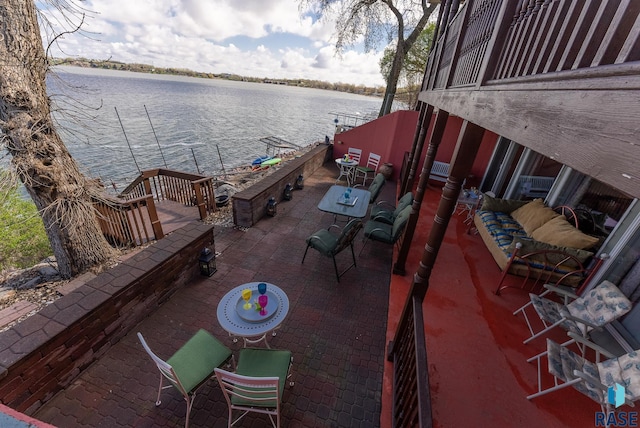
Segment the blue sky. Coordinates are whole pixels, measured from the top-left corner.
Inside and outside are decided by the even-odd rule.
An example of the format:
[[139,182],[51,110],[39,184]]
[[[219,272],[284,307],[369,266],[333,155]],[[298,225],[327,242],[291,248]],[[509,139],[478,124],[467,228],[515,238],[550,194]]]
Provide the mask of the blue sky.
[[333,22],[323,22],[313,18],[311,13],[301,14],[298,1],[294,0],[89,0],[81,4],[88,11],[83,28],[89,37],[78,34],[64,34],[50,53],[57,57],[79,57],[151,64],[160,67],[175,67],[215,73],[231,73],[254,77],[285,78],[300,78],[372,86],[385,86],[378,65],[382,52],[365,53],[360,49],[346,49],[340,58],[335,53],[333,35],[334,31]]

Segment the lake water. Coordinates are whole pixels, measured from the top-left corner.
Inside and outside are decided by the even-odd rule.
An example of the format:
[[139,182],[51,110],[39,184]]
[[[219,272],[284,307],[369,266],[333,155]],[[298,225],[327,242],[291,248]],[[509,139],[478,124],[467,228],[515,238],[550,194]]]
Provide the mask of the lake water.
[[112,181],[120,191],[138,175],[138,171],[166,166],[170,169],[213,175],[235,167],[250,164],[253,159],[265,155],[267,146],[259,138],[275,136],[299,146],[306,146],[334,135],[334,112],[365,115],[376,114],[382,99],[332,91],[277,85],[126,72],[72,67],[56,67],[48,82],[48,91],[53,101],[58,129],[70,152],[86,175],[101,179],[109,188]]

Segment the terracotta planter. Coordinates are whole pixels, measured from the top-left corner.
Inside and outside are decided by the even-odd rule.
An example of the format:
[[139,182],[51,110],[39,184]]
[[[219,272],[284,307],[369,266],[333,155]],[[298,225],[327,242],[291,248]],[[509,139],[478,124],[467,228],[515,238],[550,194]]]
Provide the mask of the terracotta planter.
[[382,173],[386,180],[388,180],[391,178],[393,171],[393,164],[391,163],[385,163],[380,167],[379,172]]

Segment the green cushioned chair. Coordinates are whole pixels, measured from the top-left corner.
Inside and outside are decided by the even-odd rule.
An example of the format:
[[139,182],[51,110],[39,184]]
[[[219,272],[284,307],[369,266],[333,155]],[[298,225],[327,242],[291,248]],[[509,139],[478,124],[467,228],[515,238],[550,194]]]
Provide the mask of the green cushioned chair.
[[371,184],[368,189],[371,194],[369,202],[371,204],[375,202],[379,195],[386,181],[383,174],[379,173],[374,178]]
[[370,212],[370,219],[376,221],[393,225],[394,221],[404,208],[413,204],[413,192],[408,192],[398,200],[398,202],[396,206],[391,205],[391,203],[385,201],[381,201],[372,206]]
[[392,225],[379,221],[371,220],[367,221],[364,227],[364,238],[382,242],[389,244],[395,244],[401,237],[408,221],[411,210],[411,206],[406,206],[395,219]]
[[[321,229],[306,239],[307,246],[302,261],[303,264],[310,247],[315,249],[325,256],[332,258],[338,283],[342,275],[352,267],[356,266],[356,262],[353,244],[353,242],[357,234],[362,228],[362,223],[360,219],[353,219],[348,222],[339,235],[331,232],[326,229]],[[351,248],[353,263],[341,273],[338,272],[335,256],[348,247]]]
[[[220,366],[232,358],[232,351],[205,330],[201,329],[194,335],[176,352],[166,362],[153,353],[140,332],[137,335],[143,347],[152,359],[160,371],[160,381],[156,403],[156,407],[161,404],[160,395],[162,390],[172,385],[182,393],[187,404],[185,427],[189,427],[189,416],[197,390],[209,379],[214,376],[214,369]],[[171,385],[163,386],[165,377]]]
[[[283,350],[244,348],[239,351],[238,364],[234,373],[219,368],[215,369],[216,376],[224,393],[228,406],[228,428],[233,425],[250,412],[268,414],[272,424],[276,428],[281,426],[280,410],[284,389],[289,373],[292,357],[291,351]],[[239,416],[234,419],[234,411],[240,411]],[[277,417],[275,422],[273,416]]]

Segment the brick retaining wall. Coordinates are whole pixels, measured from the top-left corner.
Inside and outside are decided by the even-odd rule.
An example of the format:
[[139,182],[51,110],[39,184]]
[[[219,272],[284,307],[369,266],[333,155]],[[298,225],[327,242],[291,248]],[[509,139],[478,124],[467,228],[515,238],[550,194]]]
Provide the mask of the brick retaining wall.
[[166,300],[178,289],[199,274],[198,259],[200,251],[205,247],[214,248],[213,226],[196,221],[174,232],[115,267],[96,276],[35,314],[0,334],[0,402],[12,408],[30,414],[60,390],[68,386],[77,375],[105,352],[131,329]]
[[269,175],[250,187],[232,196],[233,208],[233,220],[236,225],[244,227],[250,227],[257,223],[266,213],[266,206],[270,197],[274,197],[279,203],[283,198],[283,193],[287,183],[294,184],[298,176],[308,177],[331,158],[333,145],[320,144],[299,157],[289,161],[277,171]]

